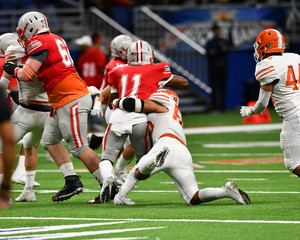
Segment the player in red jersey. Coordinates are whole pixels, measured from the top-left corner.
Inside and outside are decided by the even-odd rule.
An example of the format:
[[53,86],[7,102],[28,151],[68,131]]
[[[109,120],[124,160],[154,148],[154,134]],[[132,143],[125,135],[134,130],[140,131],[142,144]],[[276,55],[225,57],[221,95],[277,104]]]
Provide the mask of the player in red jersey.
[[84,187],[75,172],[69,155],[67,151],[61,143],[62,138],[68,143],[70,151],[74,157],[81,159],[88,169],[98,181],[100,183],[102,179],[100,174],[99,167],[100,159],[96,153],[88,147],[87,140],[87,117],[92,104],[91,96],[88,91],[86,83],[81,79],[74,65],[67,46],[64,40],[60,37],[51,33],[47,23],[47,19],[41,12],[28,12],[19,19],[17,30],[19,37],[19,43],[24,46],[28,59],[22,68],[10,63],[5,63],[4,68],[7,73],[13,74],[21,81],[31,81],[32,77],[36,75],[39,80],[43,82],[43,86],[48,95],[49,101],[53,108],[52,116],[47,119],[41,143],[46,150],[50,153],[58,166],[64,165],[62,172],[71,172],[75,173],[65,177],[66,183],[62,190],[52,197],[52,201],[62,201],[68,199],[74,195],[83,191]]
[[[79,74],[82,78],[87,84],[87,86],[93,86],[99,89],[103,85],[104,71],[108,60],[106,55],[100,48],[101,43],[103,36],[97,38],[93,38],[88,35],[85,35],[75,40],[75,44],[79,46],[81,53],[76,63],[77,71],[78,69]],[[104,132],[103,125],[102,121],[95,117],[89,114],[89,124],[91,132]],[[94,95],[93,98],[94,101]]]
[[[188,81],[181,77],[173,75],[170,71],[168,64],[164,62],[154,64],[154,55],[151,46],[145,41],[139,40],[132,43],[129,48],[127,53],[128,59],[128,65],[124,65],[116,68],[109,72],[109,84],[111,87],[110,101],[117,97],[133,97],[142,99],[146,99],[153,93],[157,91],[159,87],[168,86],[184,87],[188,85]],[[100,193],[101,201],[104,203],[113,198],[113,194],[111,190],[114,179],[113,174],[113,165],[127,137],[129,136],[137,161],[145,154],[149,151],[150,143],[147,138],[148,133],[147,126],[147,118],[146,114],[133,112],[129,113],[120,109],[115,109],[112,114],[109,120],[109,124],[106,130],[102,145],[102,160],[100,164],[100,169],[103,180],[103,186]]]

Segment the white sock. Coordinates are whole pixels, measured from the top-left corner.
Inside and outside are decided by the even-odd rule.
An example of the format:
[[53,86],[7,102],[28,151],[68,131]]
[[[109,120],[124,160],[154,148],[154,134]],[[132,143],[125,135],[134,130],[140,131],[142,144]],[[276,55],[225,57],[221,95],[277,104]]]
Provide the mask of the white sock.
[[127,164],[128,165],[131,160],[130,158],[129,160],[124,158],[122,153],[121,155],[118,159],[115,167],[115,171],[118,172],[122,171],[122,170],[126,169]]
[[64,177],[72,175],[76,175],[74,170],[74,166],[73,166],[72,162],[69,162],[65,163],[59,166],[60,169],[64,176]]
[[199,191],[199,199],[203,202],[207,202],[227,197],[226,194],[226,192],[224,188],[206,188]]
[[20,155],[19,158],[17,166],[15,170],[16,173],[17,171],[19,175],[21,173],[25,174],[25,155]]
[[128,176],[122,186],[119,192],[119,195],[122,197],[127,196],[128,193],[137,185],[138,181],[135,177],[134,175],[136,167],[134,167],[130,172]]
[[95,177],[95,179],[101,184],[103,181],[103,179],[101,175],[100,169],[97,169],[96,171],[91,174]]
[[113,167],[110,161],[108,160],[104,160],[100,162],[99,167],[102,178],[105,179],[109,177],[107,176],[111,176],[113,172]]
[[24,189],[33,189],[34,183],[36,173],[35,169],[34,171],[26,171],[26,181]]

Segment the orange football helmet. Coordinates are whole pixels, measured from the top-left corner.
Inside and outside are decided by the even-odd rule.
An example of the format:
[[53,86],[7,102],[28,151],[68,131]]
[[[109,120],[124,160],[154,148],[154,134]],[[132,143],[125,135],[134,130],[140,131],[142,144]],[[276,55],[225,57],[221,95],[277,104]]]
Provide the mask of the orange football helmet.
[[266,29],[261,32],[256,39],[255,43],[254,44],[254,57],[256,62],[260,61],[264,58],[265,54],[270,53],[279,52],[283,53],[285,49],[285,40],[283,36],[278,30],[274,29]]

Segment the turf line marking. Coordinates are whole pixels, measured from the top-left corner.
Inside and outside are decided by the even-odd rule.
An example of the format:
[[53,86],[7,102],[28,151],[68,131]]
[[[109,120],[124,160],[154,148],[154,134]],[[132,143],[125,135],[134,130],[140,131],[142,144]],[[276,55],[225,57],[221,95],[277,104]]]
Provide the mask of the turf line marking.
[[243,181],[264,181],[269,179],[261,178],[227,178],[227,180],[231,180],[236,181],[234,180]]
[[[247,193],[267,194],[300,194],[300,192],[282,191],[281,192],[277,191],[247,191]],[[130,192],[139,193],[178,193],[178,191],[176,190],[134,190]],[[35,190],[35,192],[41,194],[54,193],[58,191],[59,190]],[[84,192],[95,192],[99,193],[99,190],[86,190],[85,188]],[[21,192],[24,190],[11,190],[11,192]]]
[[258,132],[265,131],[280,130],[282,127],[282,123],[278,123],[276,124],[265,124],[245,125],[225,126],[202,127],[198,128],[184,128],[184,131],[186,135],[199,134],[221,133],[236,132],[249,132],[260,131]]
[[283,156],[283,154],[281,153],[193,153],[190,155],[197,157],[201,156],[210,157],[215,157],[222,156],[220,157],[226,156],[224,157],[231,156],[239,156],[256,157],[265,156],[269,157],[274,156]]
[[289,171],[285,170],[194,170],[195,173],[290,173]]
[[[73,218],[41,217],[0,217],[0,219],[8,220],[12,219],[13,220],[69,220],[90,221],[131,221],[135,222],[135,221],[156,222],[205,222],[226,223],[257,223],[276,224],[300,224],[300,221],[296,221],[276,220],[231,220],[209,219],[134,219],[130,218],[126,219],[122,219],[102,218]],[[151,228],[145,228],[147,229],[142,229],[144,230],[153,229]],[[164,227],[158,227],[161,228],[166,228]],[[158,228],[153,228],[156,229]]]
[[239,143],[235,142],[231,143],[208,143],[201,145],[205,148],[245,148],[262,147],[276,147],[280,146],[280,142],[278,141],[275,141],[271,142],[243,142]]
[[[290,173],[289,171],[285,170],[194,170],[194,172],[199,173],[201,172],[206,173]],[[36,170],[36,172],[56,173],[57,172],[61,173],[62,172],[58,169],[59,170]],[[88,170],[84,169],[75,169],[75,172],[89,172]]]
[[86,224],[66,225],[50,226],[34,227],[14,228],[0,229],[0,235],[17,234],[34,232],[51,231],[67,229],[82,228],[97,226],[110,225],[123,223],[127,223],[129,221],[120,221],[116,222],[110,222],[92,223]]
[[147,228],[142,228],[122,229],[105,230],[93,231],[78,232],[58,233],[51,234],[35,235],[26,235],[22,236],[2,237],[0,239],[47,239],[64,238],[77,237],[84,236],[88,236],[104,234],[119,233],[136,231],[151,230],[153,230],[166,228],[168,227],[149,227]]

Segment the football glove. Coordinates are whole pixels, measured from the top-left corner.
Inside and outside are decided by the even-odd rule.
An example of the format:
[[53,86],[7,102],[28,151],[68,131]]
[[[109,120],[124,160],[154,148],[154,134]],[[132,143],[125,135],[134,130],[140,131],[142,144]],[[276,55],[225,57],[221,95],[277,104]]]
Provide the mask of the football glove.
[[12,63],[8,62],[6,62],[5,64],[4,62],[3,68],[5,71],[6,72],[11,75],[14,75],[14,72],[15,70],[18,66]]
[[87,88],[92,96],[95,95],[100,96],[100,90],[98,89],[94,86],[88,86]]
[[93,117],[97,117],[99,118],[104,115],[102,109],[102,103],[98,101],[97,102],[96,101],[92,110],[91,109],[91,114]]
[[240,110],[240,113],[242,117],[252,117],[254,114],[252,110],[254,108],[251,106],[242,106]]

